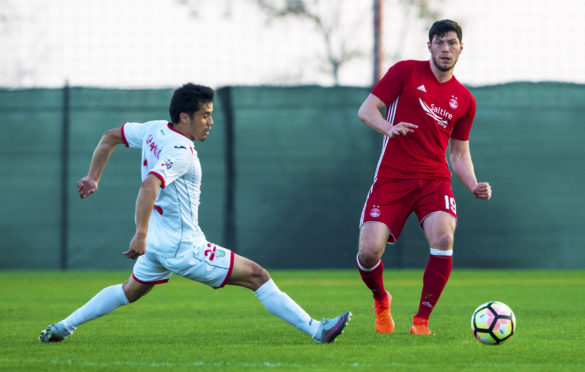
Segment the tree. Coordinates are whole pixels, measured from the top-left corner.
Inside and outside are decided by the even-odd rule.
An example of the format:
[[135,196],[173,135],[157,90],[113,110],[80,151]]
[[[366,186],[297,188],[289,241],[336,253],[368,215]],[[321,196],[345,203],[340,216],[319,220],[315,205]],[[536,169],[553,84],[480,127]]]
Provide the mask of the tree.
[[[397,9],[405,15],[403,18],[405,21],[402,25],[402,29],[400,32],[400,37],[397,38],[400,44],[395,45],[391,52],[388,54],[391,60],[399,60],[403,59],[401,52],[403,49],[403,44],[411,22],[416,20],[421,21],[427,26],[441,17],[440,13],[437,9],[430,6],[430,0],[398,0],[397,4]],[[389,3],[392,1],[386,0],[385,3]],[[438,3],[442,3],[443,0],[438,0]],[[394,10],[390,9],[390,13]]]
[[[331,77],[335,85],[340,85],[340,71],[355,59],[372,59],[373,54],[368,39],[373,22],[374,1],[354,0],[246,0],[249,4],[260,9],[267,19],[267,33],[272,24],[286,18],[295,19],[298,27],[305,33],[312,27],[316,42],[320,44],[322,53],[317,52],[320,63]],[[393,33],[393,39],[390,43],[393,52],[386,53],[390,60],[400,59],[405,40],[413,21],[424,21],[427,26],[429,20],[438,18],[438,12],[430,6],[431,0],[381,0],[394,25],[400,24],[400,31]],[[179,4],[188,8],[191,16],[195,18],[204,17],[205,13],[209,14],[212,9],[215,13],[220,12],[220,17],[226,19],[237,16],[233,14],[233,2],[242,0],[174,0]],[[433,4],[438,4],[444,0],[433,0]]]
[[[365,47],[352,44],[353,35],[351,31],[355,29],[355,25],[344,24],[341,15],[344,0],[256,0],[257,4],[266,12],[271,19],[275,19],[287,17],[295,17],[310,21],[321,36],[324,43],[328,61],[335,85],[339,85],[339,70],[350,61],[370,54],[363,51]],[[428,22],[439,18],[439,12],[434,8],[430,6],[430,0],[384,0],[385,5],[393,5],[390,11],[397,11],[409,15],[415,10],[416,18]],[[391,59],[399,59],[401,49],[399,45],[391,56]],[[354,14],[355,22],[364,22],[364,14]],[[402,36],[407,33],[409,24],[405,22],[401,32]],[[411,17],[404,17],[408,21]],[[398,39],[404,40],[405,36]],[[370,16],[369,20],[374,18]]]
[[0,85],[16,87],[36,84],[39,74],[39,66],[45,65],[50,58],[49,47],[44,38],[46,31],[42,22],[42,13],[35,10],[36,3],[18,2],[14,0],[0,0],[0,48],[3,52],[0,56]]
[[[295,17],[307,20],[312,23],[318,33],[321,37],[324,44],[328,64],[329,64],[335,85],[339,85],[339,71],[342,66],[353,59],[364,56],[361,48],[353,44],[351,38],[351,31],[353,27],[343,23],[342,13],[343,1],[328,1],[326,5],[327,12],[320,11],[319,6],[325,3],[318,0],[285,0],[278,2],[271,0],[257,0],[258,5],[268,14],[269,18],[274,19],[288,17]],[[281,3],[277,5],[273,4]]]

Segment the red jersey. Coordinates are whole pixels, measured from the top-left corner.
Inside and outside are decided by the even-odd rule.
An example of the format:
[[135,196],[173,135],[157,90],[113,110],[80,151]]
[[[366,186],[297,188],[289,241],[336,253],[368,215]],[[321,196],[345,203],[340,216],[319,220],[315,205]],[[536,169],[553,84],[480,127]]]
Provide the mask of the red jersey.
[[419,61],[409,60],[396,63],[377,84],[371,92],[387,105],[386,120],[393,125],[403,121],[418,125],[414,132],[407,135],[390,138],[385,136],[381,155],[376,171],[375,178],[419,179],[440,178],[450,178],[451,176],[445,154],[451,138],[464,141],[468,140],[476,109],[475,99],[471,94],[454,76],[447,82],[441,84],[432,72],[429,61]]

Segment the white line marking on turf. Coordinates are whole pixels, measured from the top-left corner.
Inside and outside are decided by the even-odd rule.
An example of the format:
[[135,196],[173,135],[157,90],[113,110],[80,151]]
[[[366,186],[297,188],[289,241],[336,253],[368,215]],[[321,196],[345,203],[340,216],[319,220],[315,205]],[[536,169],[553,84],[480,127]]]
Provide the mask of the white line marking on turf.
[[[252,363],[240,362],[227,362],[223,361],[217,362],[206,362],[202,361],[184,362],[163,362],[119,361],[100,362],[82,361],[78,361],[54,359],[48,362],[55,365],[70,365],[98,367],[129,366],[127,367],[234,367],[257,368],[271,368],[290,367],[295,368],[306,367],[311,367],[306,365],[300,365],[295,363],[265,362]],[[34,362],[46,363],[46,361],[36,360]],[[27,360],[30,362],[33,360]]]

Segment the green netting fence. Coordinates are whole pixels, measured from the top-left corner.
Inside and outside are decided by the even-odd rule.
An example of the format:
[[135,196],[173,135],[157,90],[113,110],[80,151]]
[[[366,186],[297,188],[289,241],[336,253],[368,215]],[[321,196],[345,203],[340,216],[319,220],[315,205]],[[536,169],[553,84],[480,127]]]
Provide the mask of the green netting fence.
[[[215,124],[207,141],[195,144],[203,165],[203,175],[200,223],[210,241],[231,248],[269,268],[353,268],[357,248],[358,222],[381,149],[382,137],[365,127],[357,118],[357,109],[370,90],[365,88],[304,86],[300,87],[227,87],[219,89],[215,103]],[[98,192],[88,199],[80,200],[75,186],[78,179],[86,175],[92,152],[104,131],[128,121],[167,119],[171,89],[127,90],[67,87],[59,89],[0,90],[0,149],[2,156],[0,194],[3,209],[0,219],[0,269],[110,269],[131,268],[132,262],[123,256],[134,231],[134,205],[140,182],[140,150],[118,147],[108,163]],[[455,266],[475,268],[585,268],[585,238],[580,229],[585,219],[585,166],[585,85],[557,83],[514,83],[502,85],[470,88],[477,101],[477,114],[471,137],[471,149],[478,179],[491,182],[495,196],[488,202],[477,200],[456,180],[454,190],[458,206],[459,221],[455,241]],[[420,267],[426,265],[428,247],[414,217],[410,218],[397,244],[387,248],[384,258],[386,267]]]

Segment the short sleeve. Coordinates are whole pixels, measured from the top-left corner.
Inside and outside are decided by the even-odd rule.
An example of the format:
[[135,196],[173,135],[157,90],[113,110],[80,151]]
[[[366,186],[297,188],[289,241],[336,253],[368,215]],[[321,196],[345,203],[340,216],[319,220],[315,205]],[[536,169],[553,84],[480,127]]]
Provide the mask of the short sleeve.
[[142,141],[144,136],[144,132],[146,128],[146,124],[126,122],[122,126],[121,131],[123,140],[126,146],[127,147],[138,148],[142,147]]
[[372,90],[371,93],[380,99],[388,106],[400,95],[404,83],[407,77],[411,74],[414,65],[413,61],[402,61],[395,64],[390,68],[379,82],[375,86]]
[[161,179],[162,183],[161,187],[164,188],[188,172],[193,160],[192,154],[188,150],[178,151],[163,151],[160,156],[156,164],[150,169],[149,173],[154,175]]
[[469,106],[464,116],[461,117],[455,125],[451,134],[451,138],[462,141],[466,141],[469,140],[470,132],[476,112],[476,102],[473,96],[470,94],[470,99]]

